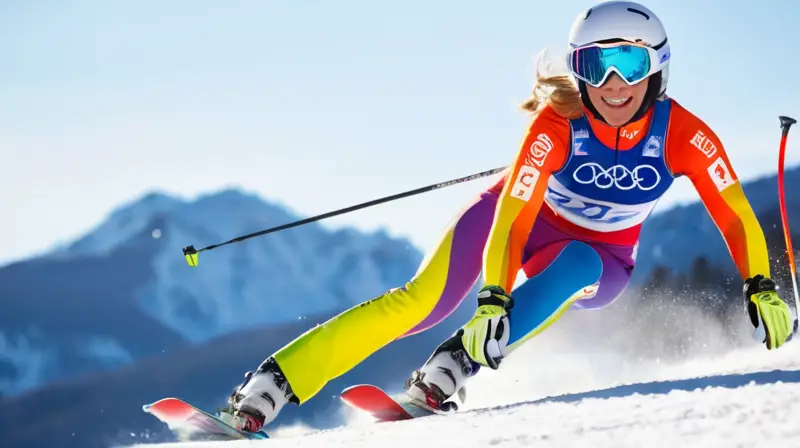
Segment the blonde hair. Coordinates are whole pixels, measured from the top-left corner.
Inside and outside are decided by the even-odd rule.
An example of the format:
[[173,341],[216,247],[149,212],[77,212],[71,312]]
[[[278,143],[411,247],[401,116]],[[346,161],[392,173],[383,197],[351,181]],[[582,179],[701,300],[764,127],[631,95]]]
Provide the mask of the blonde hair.
[[532,114],[534,118],[544,107],[549,105],[560,116],[570,119],[579,118],[583,113],[583,105],[580,92],[575,82],[569,74],[564,57],[559,53],[545,47],[537,56],[536,67],[536,81],[531,95],[521,104],[521,109]]
[[521,105],[521,109],[532,114],[535,117],[544,107],[549,105],[558,115],[568,119],[574,119],[583,115],[583,105],[580,92],[572,79],[569,75],[564,75],[546,76],[538,75],[531,95]]

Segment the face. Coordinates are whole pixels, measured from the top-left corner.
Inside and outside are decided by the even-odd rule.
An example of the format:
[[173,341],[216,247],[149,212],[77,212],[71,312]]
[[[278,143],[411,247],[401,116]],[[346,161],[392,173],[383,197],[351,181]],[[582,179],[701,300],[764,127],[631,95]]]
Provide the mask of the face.
[[642,104],[650,79],[650,78],[633,86],[627,85],[615,72],[609,77],[604,85],[598,88],[587,85],[588,96],[592,103],[600,114],[610,126],[621,126],[627,123],[633,116]]

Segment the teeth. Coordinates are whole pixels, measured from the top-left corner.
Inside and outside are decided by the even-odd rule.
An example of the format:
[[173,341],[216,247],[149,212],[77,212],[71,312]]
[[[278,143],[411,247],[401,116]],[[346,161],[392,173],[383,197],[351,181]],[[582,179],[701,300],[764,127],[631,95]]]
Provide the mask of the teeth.
[[609,104],[614,105],[620,105],[625,103],[631,97],[619,98],[611,98],[603,97],[603,100]]

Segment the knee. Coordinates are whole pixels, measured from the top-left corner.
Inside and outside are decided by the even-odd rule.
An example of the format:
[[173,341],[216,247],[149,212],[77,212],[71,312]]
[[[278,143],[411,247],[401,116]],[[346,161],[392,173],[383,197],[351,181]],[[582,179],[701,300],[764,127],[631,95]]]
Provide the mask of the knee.
[[385,308],[400,311],[406,316],[413,320],[421,320],[435,305],[439,296],[441,295],[441,288],[438,288],[434,285],[428,285],[411,280],[401,287],[393,288],[372,301],[380,301]]
[[592,292],[579,300],[575,303],[575,307],[579,309],[597,309],[609,305],[622,296],[630,283],[631,274],[632,270],[612,260],[607,261],[604,265],[604,269],[601,278],[594,284],[584,289]]
[[602,281],[583,289],[586,290],[591,290],[592,292],[584,297],[577,300],[574,305],[575,309],[589,310],[602,308],[608,306],[620,297],[623,293],[628,285],[628,281],[604,282]]

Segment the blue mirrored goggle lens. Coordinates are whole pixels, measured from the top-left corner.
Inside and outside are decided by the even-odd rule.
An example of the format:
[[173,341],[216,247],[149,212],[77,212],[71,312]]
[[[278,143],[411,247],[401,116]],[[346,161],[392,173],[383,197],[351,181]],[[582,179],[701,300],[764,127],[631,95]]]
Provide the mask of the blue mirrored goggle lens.
[[620,45],[613,47],[587,47],[574,50],[571,57],[572,70],[579,76],[585,79],[590,84],[599,86],[611,68],[616,68],[625,80],[630,83],[634,83],[640,81],[646,77],[650,70],[651,66],[650,56],[646,48],[629,45]]

